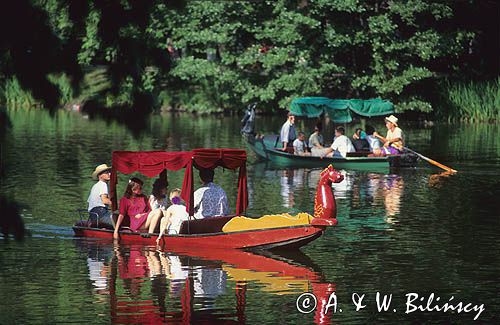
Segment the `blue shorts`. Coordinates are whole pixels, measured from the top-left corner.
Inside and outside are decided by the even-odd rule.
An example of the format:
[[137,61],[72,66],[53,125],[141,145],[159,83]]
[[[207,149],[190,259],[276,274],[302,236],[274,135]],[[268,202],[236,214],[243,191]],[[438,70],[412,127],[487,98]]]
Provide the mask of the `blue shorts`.
[[102,227],[114,229],[112,218],[112,214],[110,210],[109,210],[105,207],[99,206],[101,207],[95,207],[89,211],[89,220],[91,221],[92,227],[97,227],[102,228]]

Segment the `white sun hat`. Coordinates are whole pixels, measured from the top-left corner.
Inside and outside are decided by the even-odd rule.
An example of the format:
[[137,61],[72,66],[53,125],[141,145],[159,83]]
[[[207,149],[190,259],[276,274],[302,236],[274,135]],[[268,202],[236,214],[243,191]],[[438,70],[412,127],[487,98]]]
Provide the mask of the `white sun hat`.
[[111,170],[111,167],[110,167],[105,164],[100,164],[102,165],[97,166],[92,174],[92,178],[95,180],[97,179],[99,174],[105,171],[110,170]]
[[394,124],[397,127],[398,126],[397,121],[398,123],[398,118],[393,115],[389,115],[391,116],[385,118],[385,120],[390,122]]

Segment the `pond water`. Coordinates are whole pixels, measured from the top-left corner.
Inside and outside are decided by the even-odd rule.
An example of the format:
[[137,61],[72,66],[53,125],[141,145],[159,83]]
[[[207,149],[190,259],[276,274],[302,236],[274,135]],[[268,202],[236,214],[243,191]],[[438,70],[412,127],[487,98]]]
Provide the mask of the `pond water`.
[[[0,323],[152,323],[161,322],[370,323],[374,321],[406,322],[471,322],[478,312],[439,312],[417,311],[406,314],[406,293],[416,293],[425,300],[433,293],[445,302],[484,305],[478,320],[498,323],[500,310],[500,258],[500,207],[500,125],[438,125],[428,128],[403,123],[411,148],[460,171],[455,175],[448,175],[422,162],[414,169],[367,172],[342,170],[346,181],[334,185],[339,225],[297,252],[182,252],[158,251],[153,247],[132,246],[103,241],[74,238],[71,226],[78,217],[72,210],[84,207],[92,181],[90,174],[99,163],[110,163],[112,150],[188,150],[199,147],[247,148],[239,133],[239,118],[183,115],[152,115],[142,130],[133,132],[118,122],[90,118],[75,112],[59,111],[52,116],[44,110],[7,109],[13,125],[2,144],[2,177],[0,193],[20,203],[24,222],[32,234],[21,242],[0,240]],[[311,213],[320,169],[278,169],[258,161],[253,153],[249,152],[248,187],[250,198],[249,215],[306,211]],[[313,292],[320,301],[334,292],[338,302],[337,312],[303,314],[297,311],[296,300],[302,292]],[[226,191],[233,208],[236,198],[236,172],[217,170],[216,180]],[[256,122],[257,131],[276,132],[284,120],[279,117],[259,117]],[[377,312],[375,298],[377,292],[393,296],[389,312]],[[170,188],[181,187],[183,172],[169,173]],[[352,293],[365,294],[364,308],[356,312]],[[310,130],[315,121],[302,120],[297,124],[301,129]],[[121,175],[117,193],[122,193],[126,177]],[[332,125],[325,128],[326,139],[332,135]],[[347,125],[348,134],[352,133],[357,124]],[[382,130],[381,120],[373,123]],[[146,189],[150,187],[152,180],[146,180]]]

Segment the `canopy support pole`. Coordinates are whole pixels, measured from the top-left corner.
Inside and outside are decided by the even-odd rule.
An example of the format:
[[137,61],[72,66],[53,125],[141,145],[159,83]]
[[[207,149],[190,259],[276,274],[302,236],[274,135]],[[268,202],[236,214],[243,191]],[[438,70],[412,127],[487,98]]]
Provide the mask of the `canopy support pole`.
[[116,186],[118,181],[117,172],[116,168],[112,167],[111,175],[110,179],[109,190],[111,202],[111,212],[114,213],[114,211],[118,208],[116,190]]

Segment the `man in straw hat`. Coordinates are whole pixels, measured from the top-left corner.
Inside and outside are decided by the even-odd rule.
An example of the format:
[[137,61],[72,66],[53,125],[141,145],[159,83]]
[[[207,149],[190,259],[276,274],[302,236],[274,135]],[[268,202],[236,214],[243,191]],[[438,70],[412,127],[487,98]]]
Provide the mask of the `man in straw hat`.
[[398,126],[398,118],[393,115],[389,115],[391,116],[385,118],[386,127],[388,129],[386,137],[380,136],[376,131],[372,134],[379,139],[384,143],[384,147],[382,148],[382,152],[386,154],[398,154],[403,151],[404,143],[404,135],[402,130]]
[[90,219],[93,224],[98,224],[99,226],[104,226],[113,227],[113,222],[111,216],[111,212],[107,207],[111,205],[111,201],[109,197],[108,186],[107,182],[110,180],[111,168],[105,164],[98,165],[92,174],[92,178],[99,181],[92,187],[87,201],[88,203],[88,210],[90,214]]

